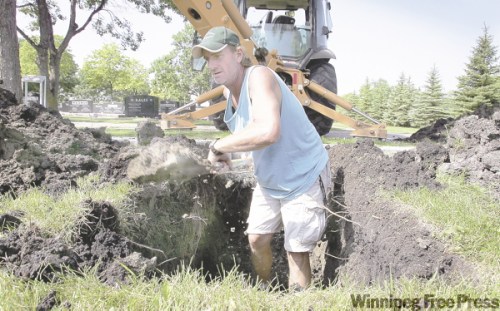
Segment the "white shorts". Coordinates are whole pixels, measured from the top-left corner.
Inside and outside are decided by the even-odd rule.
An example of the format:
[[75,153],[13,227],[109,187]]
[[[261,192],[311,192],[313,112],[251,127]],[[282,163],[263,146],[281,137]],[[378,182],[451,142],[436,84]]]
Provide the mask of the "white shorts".
[[287,252],[311,252],[321,238],[324,232],[326,223],[326,212],[324,202],[325,195],[330,187],[330,173],[329,164],[320,176],[326,192],[324,195],[319,178],[307,192],[293,199],[276,199],[271,197],[263,192],[258,184],[254,190],[247,223],[248,222],[247,234],[267,234],[279,232],[283,226],[285,237],[284,245]]

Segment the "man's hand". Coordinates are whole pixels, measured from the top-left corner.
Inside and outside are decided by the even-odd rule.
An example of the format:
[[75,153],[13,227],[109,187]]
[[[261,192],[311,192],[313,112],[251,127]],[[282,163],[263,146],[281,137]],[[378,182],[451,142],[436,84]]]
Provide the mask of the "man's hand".
[[215,153],[210,150],[208,155],[208,159],[212,166],[212,168],[211,172],[214,173],[218,173],[228,171],[231,167],[232,165],[230,155],[225,153],[218,155],[214,154]]

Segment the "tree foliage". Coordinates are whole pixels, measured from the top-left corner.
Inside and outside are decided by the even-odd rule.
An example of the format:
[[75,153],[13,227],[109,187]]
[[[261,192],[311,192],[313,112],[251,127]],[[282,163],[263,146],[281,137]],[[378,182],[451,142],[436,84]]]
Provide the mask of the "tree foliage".
[[407,76],[402,72],[396,85],[392,89],[387,108],[384,120],[390,124],[400,126],[409,126],[411,125],[409,112],[412,106],[416,103],[418,96],[418,91],[411,80],[411,77]]
[[[391,88],[389,84],[386,80],[382,79],[375,81],[370,81],[367,79],[360,89],[359,94],[349,94],[345,96],[347,100],[355,105],[359,110],[380,121],[385,120],[386,116],[387,103],[391,94]],[[358,114],[343,112],[358,120],[359,118]],[[359,119],[365,121],[365,120]]]
[[[60,69],[60,80],[61,92],[66,94],[72,92],[78,81],[77,73],[79,69],[70,50],[68,48],[62,55]],[[19,43],[19,54],[21,69],[21,76],[32,75],[38,75],[39,71],[37,61],[37,54],[35,49],[25,40],[21,39]],[[59,45],[63,38],[56,35],[55,37],[56,45]],[[36,42],[40,40],[35,38]]]
[[[114,13],[118,7],[123,8],[124,4],[131,3],[141,12],[148,13],[163,17],[166,21],[170,22],[170,17],[165,14],[165,9],[172,5],[171,1],[151,0],[131,0],[124,3],[119,3],[115,8],[109,0],[70,0],[66,15],[63,13],[58,3],[53,0],[20,0],[18,4],[18,13],[23,14],[33,19],[27,29],[16,28],[22,37],[33,46],[37,53],[39,71],[39,75],[48,77],[48,90],[47,95],[49,109],[57,110],[57,98],[60,86],[60,65],[62,56],[72,38],[87,28],[91,24],[99,35],[108,34],[115,38],[119,39],[123,47],[135,50],[143,40],[143,34],[132,30],[130,22]],[[68,27],[63,39],[60,44],[56,46],[54,31],[54,24],[68,19]],[[38,32],[39,41],[34,40],[33,32]],[[76,20],[83,20],[83,24],[78,24]]]
[[438,119],[448,117],[452,114],[447,105],[448,102],[443,91],[437,67],[434,65],[428,75],[426,83],[424,86],[424,90],[420,93],[419,100],[412,105],[410,112],[411,125],[417,127],[427,126]]
[[94,94],[91,98],[96,99],[100,99],[105,98],[113,100],[121,101],[124,96],[140,94],[147,94],[149,90],[147,79],[147,70],[139,62],[124,55],[120,50],[117,44],[107,44],[100,49],[93,52],[85,61],[80,72],[82,87],[89,91],[87,95]]
[[191,69],[191,64],[192,56],[191,52],[194,30],[190,24],[185,23],[183,29],[173,37],[173,48],[167,55],[156,60],[152,64],[150,70],[154,77],[152,83],[152,94],[161,98],[183,102],[189,102],[193,98],[211,89],[209,72],[205,69],[202,71],[195,71]]
[[[410,77],[402,73],[396,85],[390,85],[386,80],[382,79],[371,82],[367,79],[360,89],[359,94],[346,94],[345,99],[354,104],[360,110],[374,118],[387,124],[397,126],[409,126],[418,127],[429,124],[439,118],[444,117],[445,106],[448,102],[445,96],[442,92],[441,82],[439,81],[437,69],[433,68],[429,75],[428,83],[425,87],[423,92],[415,87]],[[349,113],[350,116],[361,121],[365,121],[355,114]]]
[[380,79],[372,83],[370,92],[371,98],[368,102],[370,109],[368,110],[371,114],[373,116],[377,119],[383,121],[387,119],[388,106],[388,102],[392,93],[392,89],[387,81],[383,79]]
[[470,112],[482,104],[489,104],[500,101],[500,68],[499,59],[497,53],[497,48],[493,44],[493,36],[489,34],[487,26],[483,27],[483,34],[477,39],[477,44],[473,49],[472,54],[466,66],[464,75],[458,78],[459,81],[457,90],[455,94],[455,99],[462,113]]

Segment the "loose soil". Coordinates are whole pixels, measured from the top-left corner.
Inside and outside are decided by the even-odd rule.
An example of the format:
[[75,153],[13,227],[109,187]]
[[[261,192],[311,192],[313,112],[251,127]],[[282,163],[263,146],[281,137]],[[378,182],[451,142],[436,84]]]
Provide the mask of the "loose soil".
[[[15,197],[32,187],[39,187],[55,198],[70,187],[77,187],[76,178],[99,173],[101,183],[130,182],[138,188],[127,199],[133,211],[125,213],[109,203],[95,201],[90,198],[80,204],[88,216],[76,225],[71,241],[63,241],[59,236],[48,236],[26,220],[22,211],[6,214],[0,210],[0,266],[21,278],[54,281],[61,272],[85,270],[94,266],[102,281],[112,285],[127,282],[130,271],[150,277],[159,272],[172,273],[182,263],[205,269],[208,276],[220,275],[220,268],[229,269],[235,266],[244,273],[252,275],[245,229],[245,224],[255,179],[247,167],[215,174],[205,170],[190,171],[187,178],[178,178],[184,167],[190,167],[197,162],[202,167],[207,154],[206,143],[195,141],[182,136],[165,138],[146,121],[144,128],[160,137],[146,138],[139,132],[143,144],[137,146],[112,140],[101,128],[80,130],[56,112],[50,112],[40,106],[19,105],[11,93],[0,88],[0,194]],[[409,140],[417,143],[415,150],[400,152],[392,156],[385,155],[371,140],[361,139],[352,144],[327,146],[331,164],[333,190],[329,197],[330,216],[326,233],[311,256],[315,280],[324,284],[351,281],[362,284],[377,283],[404,276],[428,279],[438,276],[451,281],[463,278],[474,279],[474,267],[461,257],[450,252],[445,244],[434,237],[431,226],[419,219],[410,211],[380,194],[386,191],[411,189],[421,187],[441,189],[435,177],[438,170],[465,174],[468,180],[487,186],[494,198],[500,198],[500,107],[496,105],[455,120],[441,120],[411,136]],[[286,285],[287,267],[282,234],[277,234],[273,242],[275,282]],[[162,166],[161,157],[180,148],[189,161],[174,172],[157,168]]]

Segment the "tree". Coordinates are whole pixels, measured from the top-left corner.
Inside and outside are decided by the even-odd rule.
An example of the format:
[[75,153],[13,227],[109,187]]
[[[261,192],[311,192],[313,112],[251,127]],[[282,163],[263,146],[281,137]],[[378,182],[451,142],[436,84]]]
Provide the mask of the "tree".
[[489,104],[500,100],[500,80],[499,76],[500,70],[500,66],[496,48],[493,44],[493,38],[488,32],[486,25],[483,30],[483,34],[477,39],[477,44],[473,49],[472,54],[466,67],[464,75],[458,78],[459,81],[458,88],[455,94],[455,99],[461,109],[462,113],[470,112],[482,104]]
[[19,56],[19,48],[15,25],[16,25],[16,0],[0,0],[0,79],[2,82],[2,87],[10,91],[15,94],[18,100],[21,100],[22,96],[22,89]]
[[145,93],[149,93],[149,87],[147,81],[147,70],[137,61],[123,55],[117,44],[107,44],[100,49],[93,52],[85,61],[80,72],[82,84],[88,89],[94,90],[94,94],[101,94],[105,97],[114,100],[121,100],[121,97],[136,94]]
[[171,52],[165,56],[154,61],[151,66],[151,72],[154,76],[152,83],[152,94],[159,97],[182,102],[190,102],[192,96],[197,96],[211,89],[210,76],[208,70],[198,71],[191,70],[191,53],[194,30],[190,23],[185,23],[183,30],[173,36],[174,46]]
[[418,101],[413,104],[410,110],[410,120],[411,126],[420,127],[425,126],[438,119],[447,117],[448,116],[445,98],[445,94],[443,92],[438,70],[436,66],[434,65],[429,73],[424,89],[421,93]]
[[371,99],[371,95],[372,85],[369,80],[370,79],[366,78],[365,83],[361,86],[359,91],[359,95],[352,99],[351,102],[355,104],[360,110],[366,113],[371,114],[372,112],[370,104]]
[[[18,32],[34,47],[37,52],[39,71],[40,75],[48,77],[48,89],[47,96],[49,109],[57,110],[57,98],[60,86],[60,65],[63,52],[67,49],[70,42],[77,34],[84,31],[91,22],[99,35],[109,34],[113,37],[119,39],[123,47],[135,50],[143,40],[142,32],[134,33],[128,21],[113,14],[113,8],[108,0],[94,0],[90,1],[74,0],[69,0],[69,19],[67,31],[60,45],[56,46],[53,26],[59,21],[66,19],[57,3],[52,0],[25,0],[19,6],[19,12],[34,19],[29,30],[35,30],[39,32],[39,42],[34,41],[32,36],[28,35],[28,31],[18,28]],[[171,18],[164,13],[166,9],[172,6],[171,1],[141,0],[128,0],[135,5],[140,12],[153,14],[164,18],[167,23]],[[78,15],[85,15],[83,24],[79,25],[76,21]]]
[[[78,70],[78,66],[74,60],[74,58],[69,49],[68,49],[62,54],[60,74],[61,76],[60,80],[61,92],[68,93],[72,92],[78,81],[77,74]],[[39,71],[37,61],[37,54],[35,49],[25,40],[21,39],[19,43],[19,55],[21,67],[21,72],[22,76],[29,75],[38,75]],[[57,46],[62,41],[62,37],[56,35],[55,37]]]
[[392,93],[392,89],[388,82],[384,79],[380,79],[372,83],[372,87],[371,96],[370,102],[368,102],[369,106],[371,107],[369,111],[374,118],[384,122],[387,120],[388,112],[390,116],[389,100]]
[[415,104],[418,93],[417,90],[411,81],[410,77],[407,78],[403,72],[400,77],[396,86],[392,88],[391,98],[390,96],[387,112],[388,113],[385,118],[388,122],[388,123],[399,126],[410,126],[410,120],[409,111]]
[[[376,81],[371,81],[367,78],[364,83],[360,88],[359,95],[354,93],[348,94],[344,96],[346,100],[354,105],[357,109],[380,121],[384,120],[388,108],[387,105],[391,92],[391,88],[387,81],[383,79],[380,79]],[[365,121],[357,113],[345,111],[344,113],[351,117]]]

